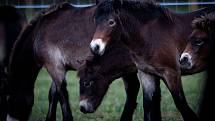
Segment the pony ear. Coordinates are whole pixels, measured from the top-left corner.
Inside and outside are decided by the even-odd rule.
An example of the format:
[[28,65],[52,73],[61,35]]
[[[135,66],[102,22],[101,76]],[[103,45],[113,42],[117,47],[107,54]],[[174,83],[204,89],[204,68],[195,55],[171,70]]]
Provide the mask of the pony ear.
[[88,55],[85,61],[86,66],[89,66],[93,64],[95,60],[95,56],[93,55]]
[[83,65],[85,62],[85,60],[76,60],[78,64]]
[[89,55],[86,59],[82,60],[76,60],[79,65],[81,65],[81,67],[85,65],[87,67],[92,65],[94,56]]

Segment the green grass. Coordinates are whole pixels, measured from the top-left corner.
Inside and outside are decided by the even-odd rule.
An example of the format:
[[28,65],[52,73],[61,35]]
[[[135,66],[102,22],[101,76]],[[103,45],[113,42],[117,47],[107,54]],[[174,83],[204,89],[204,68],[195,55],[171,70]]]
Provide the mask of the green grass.
[[[119,121],[121,113],[122,112],[125,100],[125,95],[123,83],[121,79],[117,80],[112,84],[107,93],[102,103],[96,112],[92,114],[82,114],[79,110],[79,85],[78,80],[76,77],[76,72],[69,72],[67,76],[69,94],[70,98],[70,103],[73,115],[75,121]],[[35,101],[31,117],[30,116],[30,121],[43,121],[46,116],[48,108],[48,93],[51,83],[51,79],[47,72],[43,69],[40,73],[37,79],[35,89]],[[201,90],[203,83],[203,73],[190,76],[183,77],[183,83],[185,94],[190,106],[196,111],[198,107]],[[169,92],[163,83],[161,83],[161,91],[162,95],[161,108],[163,121],[182,121],[182,119],[174,104],[171,96]],[[141,90],[138,97],[138,105],[134,115],[134,121],[143,121],[143,112],[142,99],[143,99]],[[61,121],[62,119],[60,107],[58,104],[57,121]]]

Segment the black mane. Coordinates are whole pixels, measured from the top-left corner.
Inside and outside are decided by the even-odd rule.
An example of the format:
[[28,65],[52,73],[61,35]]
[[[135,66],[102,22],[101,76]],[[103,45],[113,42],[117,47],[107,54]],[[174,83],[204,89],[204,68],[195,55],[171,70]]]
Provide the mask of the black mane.
[[[194,29],[198,29],[202,30],[206,32],[210,31],[214,31],[215,27],[215,14],[213,13],[208,13],[210,14],[205,14],[205,15],[195,19],[192,21],[192,26]],[[213,30],[210,30],[211,29]]]
[[123,0],[109,0],[105,1],[100,4],[99,5],[96,13],[96,17],[102,15],[100,14],[105,15],[106,13],[106,15],[110,13],[120,11],[121,8],[129,13],[130,12],[137,18],[141,20],[143,19],[146,20],[151,19],[162,16],[162,17],[166,17],[164,18],[169,21],[169,20],[172,21],[172,18],[169,10],[157,4],[153,1],[152,0],[146,1],[148,0],[141,1]]

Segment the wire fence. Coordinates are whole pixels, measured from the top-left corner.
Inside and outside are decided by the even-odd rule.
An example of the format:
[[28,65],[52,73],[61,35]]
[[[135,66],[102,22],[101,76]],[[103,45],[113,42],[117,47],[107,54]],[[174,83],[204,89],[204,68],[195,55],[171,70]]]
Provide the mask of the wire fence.
[[[179,6],[185,6],[200,5],[215,5],[215,2],[190,2],[192,3],[188,2],[181,2],[175,3],[169,2],[165,3],[163,2],[158,3],[163,6],[176,6],[174,7]],[[15,5],[16,8],[26,9],[27,8],[32,9],[30,8],[34,9],[38,9],[36,8],[40,9],[47,8],[51,5]],[[90,6],[95,5],[95,3],[83,4],[72,4],[72,3],[70,4],[76,7],[86,7]]]
[[[75,4],[91,4],[95,2],[97,0],[0,0],[0,4],[14,4],[18,5],[23,4],[50,4],[64,1],[69,2]],[[174,5],[190,5],[190,3],[193,4],[191,3],[198,4],[207,4],[211,2],[215,2],[215,0],[155,0],[153,1],[164,3],[172,3],[170,4],[177,3]],[[143,0],[135,0],[138,1],[145,1]]]
[[[30,18],[35,15],[35,13],[43,9],[48,8],[51,4],[55,4],[59,2],[64,2],[62,1],[68,2],[77,7],[85,7],[90,6],[95,4],[95,0],[0,0],[0,5],[4,5],[6,4],[13,5],[17,8],[19,8],[23,10],[27,14],[28,18]],[[161,4],[159,5],[165,6],[175,11],[180,12],[185,12],[195,10],[199,8],[206,7],[210,6],[215,5],[215,0],[157,0],[155,1]]]

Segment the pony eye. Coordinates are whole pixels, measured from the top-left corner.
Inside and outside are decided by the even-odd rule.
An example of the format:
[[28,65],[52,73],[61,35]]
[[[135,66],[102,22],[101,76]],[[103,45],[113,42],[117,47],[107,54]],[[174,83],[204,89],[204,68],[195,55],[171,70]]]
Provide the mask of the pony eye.
[[114,19],[109,19],[108,21],[108,25],[111,27],[115,26],[116,23]]
[[204,41],[201,39],[196,39],[194,42],[195,45],[200,46],[204,44]]

